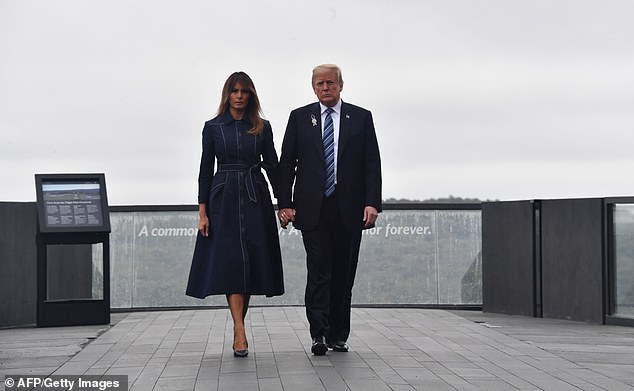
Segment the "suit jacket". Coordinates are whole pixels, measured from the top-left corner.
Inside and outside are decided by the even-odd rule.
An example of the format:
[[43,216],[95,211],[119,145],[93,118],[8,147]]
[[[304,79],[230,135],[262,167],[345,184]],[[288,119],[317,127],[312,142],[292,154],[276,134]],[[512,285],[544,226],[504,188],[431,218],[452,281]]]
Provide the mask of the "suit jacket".
[[[325,188],[325,162],[323,145],[320,106],[318,102],[291,111],[282,146],[282,151],[280,160],[278,208],[295,208],[296,212],[294,227],[301,230],[310,230],[315,227],[319,219]],[[382,185],[380,155],[371,112],[360,107],[342,102],[338,144],[336,192],[344,224],[350,230],[361,230],[363,226],[363,213],[365,206],[371,206],[382,212],[381,197]],[[318,121],[314,125],[313,117]]]

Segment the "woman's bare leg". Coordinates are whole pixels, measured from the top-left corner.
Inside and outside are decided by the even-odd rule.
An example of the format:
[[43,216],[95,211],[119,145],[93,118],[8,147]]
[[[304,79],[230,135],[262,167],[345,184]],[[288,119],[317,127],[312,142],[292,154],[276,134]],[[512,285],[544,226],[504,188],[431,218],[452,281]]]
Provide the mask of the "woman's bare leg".
[[243,314],[242,319],[243,317],[243,323],[246,316],[248,310],[250,298],[250,295],[244,295],[244,301]]
[[244,323],[244,319],[248,308],[248,301],[244,294],[229,294],[226,296],[234,325],[234,338],[233,347],[234,351],[246,351],[248,347]]

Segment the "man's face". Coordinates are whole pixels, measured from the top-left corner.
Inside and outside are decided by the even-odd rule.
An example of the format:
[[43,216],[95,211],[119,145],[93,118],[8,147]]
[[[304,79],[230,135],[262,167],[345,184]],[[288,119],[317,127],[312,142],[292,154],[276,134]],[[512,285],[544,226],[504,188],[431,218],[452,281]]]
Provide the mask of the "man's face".
[[339,83],[336,71],[332,70],[319,75],[313,80],[313,88],[316,95],[321,103],[328,107],[334,107],[340,98],[340,92],[342,91],[343,85]]

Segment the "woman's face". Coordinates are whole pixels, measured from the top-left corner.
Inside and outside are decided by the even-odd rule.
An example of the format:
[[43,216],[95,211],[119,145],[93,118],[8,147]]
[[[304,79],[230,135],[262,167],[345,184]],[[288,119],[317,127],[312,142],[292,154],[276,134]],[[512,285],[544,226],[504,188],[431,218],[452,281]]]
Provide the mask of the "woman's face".
[[247,106],[249,101],[250,95],[250,91],[244,87],[243,83],[237,81],[230,93],[229,100],[230,108],[237,111],[243,111]]

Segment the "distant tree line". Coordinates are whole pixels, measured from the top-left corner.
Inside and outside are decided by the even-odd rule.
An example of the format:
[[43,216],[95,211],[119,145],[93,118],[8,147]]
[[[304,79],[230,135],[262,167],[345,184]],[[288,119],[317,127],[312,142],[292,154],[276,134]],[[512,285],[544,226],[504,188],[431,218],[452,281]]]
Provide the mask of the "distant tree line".
[[430,198],[421,200],[417,199],[397,198],[388,198],[383,201],[386,203],[477,203],[493,201],[499,201],[497,200],[481,200],[477,198],[470,198],[456,197],[452,195],[447,196],[449,197],[437,198]]

